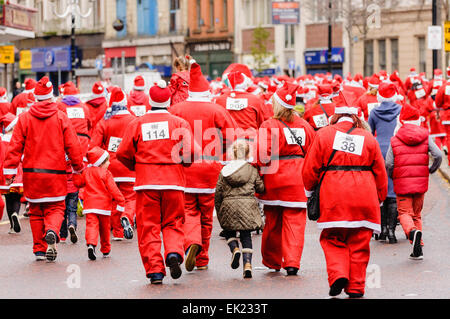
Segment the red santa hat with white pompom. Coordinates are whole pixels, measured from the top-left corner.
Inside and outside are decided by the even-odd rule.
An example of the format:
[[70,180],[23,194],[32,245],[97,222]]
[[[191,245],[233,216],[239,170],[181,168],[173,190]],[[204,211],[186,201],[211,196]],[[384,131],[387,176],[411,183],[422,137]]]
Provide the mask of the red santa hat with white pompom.
[[188,100],[205,99],[211,99],[211,93],[209,84],[205,77],[203,76],[200,65],[193,59],[189,59],[190,65],[190,78],[188,92],[189,96]]
[[53,87],[52,83],[47,76],[43,76],[37,83],[34,92],[36,100],[45,100],[49,99],[53,97]]
[[296,105],[296,96],[299,85],[287,82],[284,82],[283,86],[276,91],[273,95],[274,100],[276,101],[282,106],[289,109],[293,109]]
[[99,81],[98,81],[93,84],[92,89],[91,99],[102,97],[105,97],[105,89],[101,82]]
[[155,85],[150,88],[149,93],[150,100],[149,102],[153,109],[153,107],[160,108],[168,108],[170,105],[171,92],[169,88],[168,89],[167,84],[164,80],[160,80],[155,83]]

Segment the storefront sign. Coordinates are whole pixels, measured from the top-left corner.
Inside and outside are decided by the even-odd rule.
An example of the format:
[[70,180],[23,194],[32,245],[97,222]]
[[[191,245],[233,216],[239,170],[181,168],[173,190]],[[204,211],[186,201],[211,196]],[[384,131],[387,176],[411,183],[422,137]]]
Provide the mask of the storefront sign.
[[[328,50],[317,50],[313,51],[307,51],[304,53],[305,57],[305,64],[308,65],[314,65],[327,64],[328,62]],[[344,48],[335,47],[337,48],[332,48],[332,53],[331,62],[334,63],[343,63],[344,61],[345,56],[345,52]]]
[[20,54],[19,68],[23,70],[27,70],[32,68],[32,54],[30,50],[21,50],[19,54]]
[[12,45],[8,45],[6,46],[0,46],[0,63],[3,64],[12,64],[15,62],[14,55],[14,46]]
[[272,1],[272,24],[300,24],[300,7],[299,2],[293,2],[295,1],[287,2],[278,2]]
[[70,46],[64,46],[60,47],[50,47],[31,49],[32,59],[31,63],[33,72],[50,72],[65,71],[69,71],[72,69],[71,62],[71,51]]
[[231,50],[231,43],[229,42],[210,42],[206,43],[200,43],[192,44],[192,48],[191,46],[193,52],[198,52],[219,51],[227,51]]

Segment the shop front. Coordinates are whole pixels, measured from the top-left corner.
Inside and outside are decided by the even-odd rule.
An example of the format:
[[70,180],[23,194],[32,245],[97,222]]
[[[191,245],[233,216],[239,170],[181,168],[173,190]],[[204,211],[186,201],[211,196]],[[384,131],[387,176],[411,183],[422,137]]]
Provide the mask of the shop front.
[[200,64],[203,74],[213,80],[214,79],[222,76],[222,74],[225,70],[234,60],[231,41],[227,40],[219,40],[221,41],[196,42],[192,42],[188,44],[191,56]]
[[[319,73],[328,73],[328,52],[327,48],[322,50],[306,50],[304,54],[305,59],[306,73],[313,75]],[[333,75],[337,74],[343,77],[343,67],[345,56],[345,52],[344,48],[340,47],[332,47],[332,54],[331,61],[332,73]]]

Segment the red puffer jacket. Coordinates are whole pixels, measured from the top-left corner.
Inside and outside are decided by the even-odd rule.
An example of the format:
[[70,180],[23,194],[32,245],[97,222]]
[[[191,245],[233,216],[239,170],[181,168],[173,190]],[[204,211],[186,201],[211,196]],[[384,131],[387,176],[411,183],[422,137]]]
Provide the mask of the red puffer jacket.
[[394,190],[396,194],[402,195],[420,193],[424,193],[428,190],[429,170],[428,165],[429,161],[428,154],[428,130],[413,124],[404,124],[397,133],[391,140],[391,144],[394,156],[394,165],[393,176]]

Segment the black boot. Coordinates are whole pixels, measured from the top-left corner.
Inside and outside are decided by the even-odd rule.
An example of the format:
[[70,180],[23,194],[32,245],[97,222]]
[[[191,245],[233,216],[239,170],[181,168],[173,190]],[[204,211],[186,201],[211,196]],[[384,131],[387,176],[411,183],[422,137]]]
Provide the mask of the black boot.
[[397,240],[395,235],[395,231],[397,223],[398,212],[397,211],[397,203],[395,198],[389,198],[388,201],[389,201],[389,205],[387,210],[388,232],[388,236],[389,244],[393,244],[397,243]]
[[239,262],[241,254],[241,252],[239,248],[239,243],[237,238],[236,237],[232,237],[227,240],[227,243],[229,247],[232,254],[231,264],[231,268],[233,269],[237,269],[239,266]]
[[381,232],[379,236],[379,240],[386,240],[388,234],[387,219],[387,212],[388,200],[385,200],[382,207],[380,208],[381,214]]
[[243,257],[243,277],[246,278],[252,278],[252,263],[251,265],[252,260],[252,256],[253,250],[249,248],[244,248],[242,249]]

